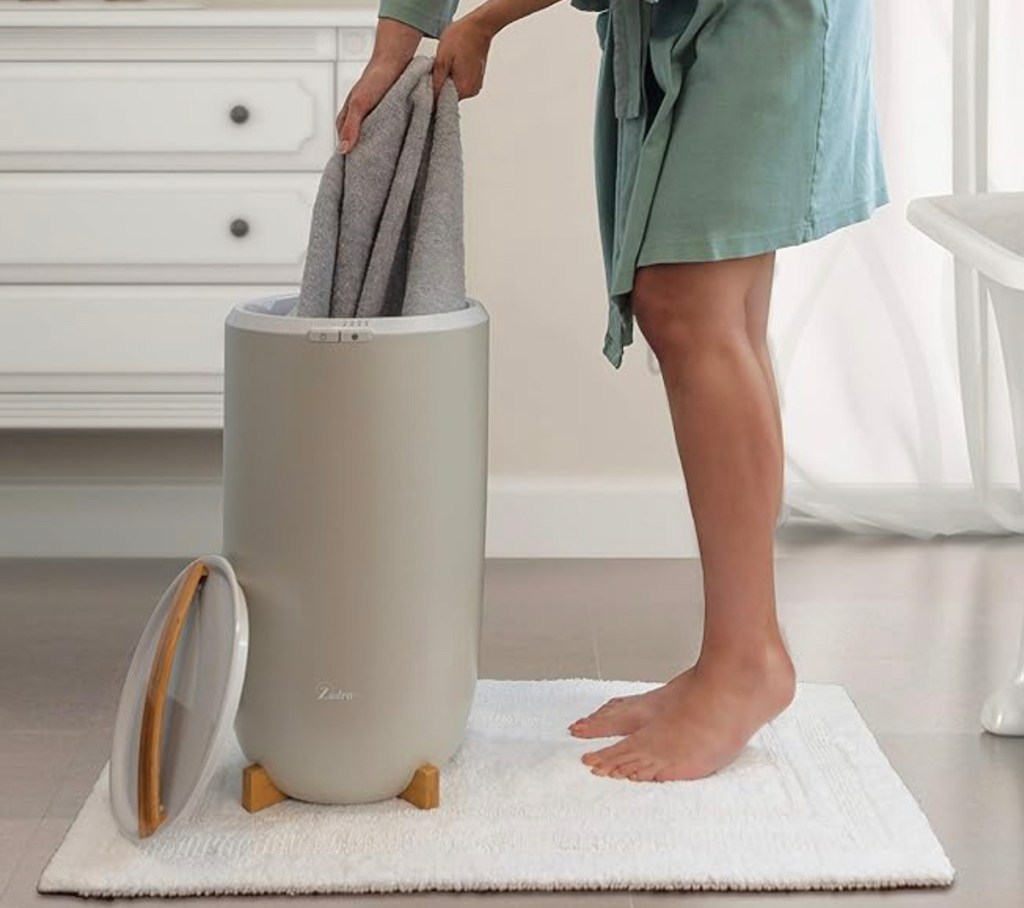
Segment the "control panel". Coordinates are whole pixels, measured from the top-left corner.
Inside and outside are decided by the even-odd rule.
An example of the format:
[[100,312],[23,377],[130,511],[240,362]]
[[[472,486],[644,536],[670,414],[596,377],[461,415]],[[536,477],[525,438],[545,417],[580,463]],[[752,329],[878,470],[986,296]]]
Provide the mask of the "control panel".
[[369,325],[369,321],[365,319],[346,319],[342,320],[331,320],[335,323],[330,327],[309,329],[306,336],[308,341],[315,343],[365,342],[374,338],[375,332]]

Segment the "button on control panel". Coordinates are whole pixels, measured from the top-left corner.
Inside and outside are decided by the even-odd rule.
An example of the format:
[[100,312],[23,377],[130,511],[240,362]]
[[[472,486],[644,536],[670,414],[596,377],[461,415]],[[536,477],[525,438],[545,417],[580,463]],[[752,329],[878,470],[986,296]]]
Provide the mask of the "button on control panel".
[[375,333],[365,320],[345,320],[340,327],[310,329],[306,335],[308,341],[315,343],[365,342],[374,338]]

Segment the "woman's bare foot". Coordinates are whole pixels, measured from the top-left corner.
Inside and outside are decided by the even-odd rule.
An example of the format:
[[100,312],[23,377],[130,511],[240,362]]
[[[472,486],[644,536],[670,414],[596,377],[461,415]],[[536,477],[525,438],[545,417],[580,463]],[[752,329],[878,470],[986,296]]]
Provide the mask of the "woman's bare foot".
[[769,646],[764,659],[731,664],[698,661],[687,684],[675,693],[671,704],[664,706],[650,722],[614,745],[582,755],[594,774],[640,781],[692,780],[708,776],[732,762],[759,729],[778,715],[791,703],[795,693],[795,671],[783,644],[779,641]]
[[682,689],[688,682],[693,671],[692,667],[673,678],[664,685],[641,694],[612,698],[592,713],[571,724],[568,729],[572,735],[579,738],[597,738],[630,734],[652,721],[664,708],[677,701]]

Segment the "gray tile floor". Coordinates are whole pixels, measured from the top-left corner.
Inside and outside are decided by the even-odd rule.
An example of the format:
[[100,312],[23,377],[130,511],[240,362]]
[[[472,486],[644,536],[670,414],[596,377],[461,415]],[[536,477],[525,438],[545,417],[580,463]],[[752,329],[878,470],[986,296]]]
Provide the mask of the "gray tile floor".
[[[780,609],[801,679],[844,683],[899,774],[917,796],[959,873],[952,889],[880,893],[716,894],[679,893],[440,894],[343,898],[347,904],[376,904],[389,898],[401,905],[485,904],[490,906],[574,904],[634,908],[683,902],[689,905],[778,904],[1021,906],[1024,902],[1024,739],[999,739],[981,733],[977,715],[986,692],[1012,674],[1024,610],[1024,539],[972,537],[924,542],[787,527],[778,534],[776,578]],[[0,903],[5,906],[73,901],[35,895],[35,883],[108,757],[113,711],[133,645],[160,591],[181,567],[179,562],[0,561]],[[481,676],[498,678],[593,677],[663,681],[696,656],[701,622],[700,567],[696,561],[507,561],[488,563]],[[216,904],[276,901],[291,906],[326,903],[326,898],[220,899]]]

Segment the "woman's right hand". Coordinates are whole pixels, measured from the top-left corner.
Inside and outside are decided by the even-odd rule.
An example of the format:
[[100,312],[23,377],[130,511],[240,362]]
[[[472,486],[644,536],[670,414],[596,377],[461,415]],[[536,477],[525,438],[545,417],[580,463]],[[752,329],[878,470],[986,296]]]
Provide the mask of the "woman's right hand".
[[336,126],[338,137],[338,151],[344,154],[350,152],[357,142],[362,121],[379,102],[403,72],[413,57],[423,35],[419,30],[396,20],[383,18],[378,20],[373,53],[358,81],[353,86],[336,118]]

